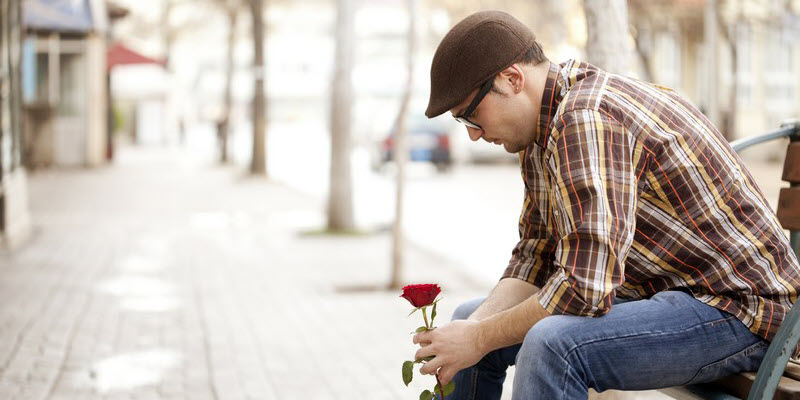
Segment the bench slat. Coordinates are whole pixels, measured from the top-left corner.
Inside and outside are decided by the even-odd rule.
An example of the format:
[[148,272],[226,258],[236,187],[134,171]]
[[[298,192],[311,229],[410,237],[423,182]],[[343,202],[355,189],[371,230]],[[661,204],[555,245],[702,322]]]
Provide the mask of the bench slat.
[[800,187],[792,187],[788,188],[781,188],[777,208],[777,217],[784,229],[793,230],[800,230]]
[[794,183],[800,183],[800,142],[791,142],[788,146],[782,174],[782,180]]
[[[747,398],[756,376],[754,372],[744,372],[726,377],[714,382],[713,385],[725,391],[743,399]],[[800,382],[786,376],[782,376],[778,384],[778,389],[775,393],[773,399],[778,400],[800,400]]]

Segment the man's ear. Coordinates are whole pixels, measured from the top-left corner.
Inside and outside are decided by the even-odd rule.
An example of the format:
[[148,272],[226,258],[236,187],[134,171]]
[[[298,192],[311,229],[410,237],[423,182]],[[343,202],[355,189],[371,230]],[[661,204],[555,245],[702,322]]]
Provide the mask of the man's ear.
[[499,73],[501,80],[505,82],[512,90],[515,95],[521,92],[525,82],[525,77],[524,73],[518,64],[514,63]]

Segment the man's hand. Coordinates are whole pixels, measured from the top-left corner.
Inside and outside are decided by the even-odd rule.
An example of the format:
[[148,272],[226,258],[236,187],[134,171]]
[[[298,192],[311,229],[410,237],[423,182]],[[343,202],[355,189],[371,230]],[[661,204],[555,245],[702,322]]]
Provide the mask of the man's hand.
[[447,384],[457,372],[475,364],[490,351],[522,342],[529,330],[540,320],[550,315],[539,303],[538,295],[534,294],[517,305],[480,320],[456,320],[434,330],[420,333],[413,337],[413,342],[423,347],[416,352],[416,359],[435,356],[420,369],[421,373],[433,374],[438,372],[439,379],[443,385]]
[[456,320],[433,330],[416,334],[413,338],[414,344],[420,344],[421,348],[416,352],[415,359],[431,356],[436,356],[420,368],[420,372],[424,374],[437,374],[441,385],[446,385],[458,371],[476,364],[484,356],[489,352],[481,342],[479,325],[478,321],[462,320]]

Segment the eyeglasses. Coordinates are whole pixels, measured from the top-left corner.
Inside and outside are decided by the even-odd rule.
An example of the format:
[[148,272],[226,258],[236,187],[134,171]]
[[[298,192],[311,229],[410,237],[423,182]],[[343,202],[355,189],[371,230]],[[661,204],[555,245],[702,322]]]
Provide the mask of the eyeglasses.
[[455,120],[469,127],[476,129],[482,129],[479,125],[473,122],[468,119],[482,100],[492,87],[494,79],[490,78],[481,86],[476,96],[469,105],[462,115],[454,116]]

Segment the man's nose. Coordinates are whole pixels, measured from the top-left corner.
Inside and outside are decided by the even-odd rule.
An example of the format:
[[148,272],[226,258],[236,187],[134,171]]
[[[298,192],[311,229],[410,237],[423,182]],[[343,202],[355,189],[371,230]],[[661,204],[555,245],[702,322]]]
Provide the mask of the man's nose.
[[466,127],[469,136],[472,141],[476,141],[480,139],[483,133],[483,129],[477,129],[469,127]]

